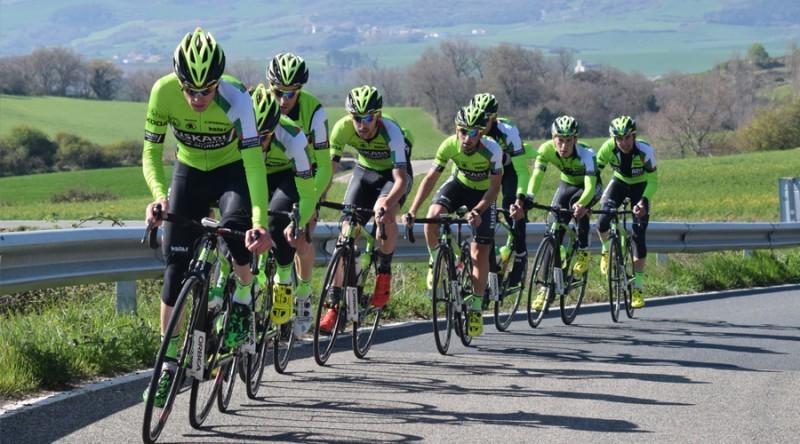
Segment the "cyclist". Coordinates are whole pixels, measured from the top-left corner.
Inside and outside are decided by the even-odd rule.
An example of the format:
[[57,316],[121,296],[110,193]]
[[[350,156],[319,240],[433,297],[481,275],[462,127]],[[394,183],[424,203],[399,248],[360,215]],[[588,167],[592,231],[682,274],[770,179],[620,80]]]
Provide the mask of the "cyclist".
[[[579,224],[578,253],[573,269],[575,273],[581,274],[587,271],[590,259],[589,246],[589,209],[596,201],[602,188],[597,176],[595,152],[583,142],[578,141],[579,127],[578,123],[573,117],[565,115],[557,118],[551,126],[552,139],[539,146],[539,152],[527,191],[528,197],[533,201],[539,190],[548,164],[552,164],[561,171],[560,180],[551,205],[573,210],[572,215],[558,214],[559,221],[567,224],[573,215]],[[547,290],[541,288],[536,299],[531,301],[531,309],[538,311],[544,306]],[[558,239],[562,239],[564,234],[563,229],[558,233]]]
[[[610,164],[614,171],[612,178],[602,195],[600,209],[605,210],[618,208],[627,196],[633,203],[633,257],[634,279],[631,304],[633,308],[642,308],[645,304],[643,296],[643,278],[647,253],[645,235],[649,220],[650,201],[658,188],[658,179],[654,149],[646,141],[636,138],[636,121],[629,116],[620,116],[612,121],[609,128],[610,138],[600,148],[597,159],[599,170]],[[606,275],[608,268],[608,232],[610,228],[610,215],[600,215],[596,221],[597,230],[602,242],[601,271]]]
[[[412,204],[405,218],[406,226],[412,226],[418,210],[429,195],[450,159],[455,163],[454,173],[439,189],[433,197],[426,217],[432,217],[452,212],[464,205],[471,209],[467,217],[474,231],[470,254],[473,261],[471,307],[468,314],[468,333],[472,336],[481,335],[483,326],[482,305],[488,277],[490,248],[493,243],[496,212],[495,201],[501,188],[503,168],[502,162],[503,156],[502,149],[498,143],[483,134],[489,119],[482,109],[472,104],[460,109],[455,118],[456,132],[441,143],[434,158],[434,164],[422,181]],[[427,283],[432,288],[432,263],[438,246],[437,237],[437,224],[425,224],[424,232],[430,255]]]
[[[302,233],[302,228],[311,218],[316,208],[317,196],[315,190],[311,159],[306,149],[307,141],[305,134],[290,118],[281,115],[280,106],[275,98],[264,85],[260,83],[253,92],[252,98],[260,140],[266,166],[267,182],[269,197],[269,210],[290,212],[294,204],[298,203],[299,217],[298,233]],[[298,240],[294,236],[294,228],[286,218],[270,218],[269,228],[271,237],[274,241],[277,266],[273,291],[273,303],[271,317],[275,324],[283,324],[291,318],[294,301],[292,278],[296,245],[305,243],[305,239]]]
[[[482,93],[474,96],[469,104],[479,107],[488,115],[488,121],[484,134],[498,142],[503,150],[503,161],[504,169],[502,181],[502,208],[510,208],[512,204],[522,209],[525,198],[525,193],[530,177],[530,173],[527,166],[527,155],[519,134],[518,128],[506,118],[497,117],[498,109],[498,103],[494,95],[486,93]],[[527,222],[525,212],[519,212],[519,220],[514,229],[514,236],[515,240],[514,249],[515,254],[513,267],[509,277],[509,287],[514,287],[519,284],[527,257],[527,248],[525,238],[525,226]],[[539,154],[534,151],[534,157]]]
[[[382,223],[386,239],[378,238],[379,254],[376,281],[372,302],[375,307],[383,307],[389,301],[391,280],[391,263],[398,232],[395,217],[411,188],[413,179],[410,173],[410,143],[403,130],[396,121],[382,114],[383,98],[375,87],[365,85],[353,89],[349,92],[345,105],[348,115],[339,120],[334,126],[331,133],[332,172],[337,170],[345,146],[351,146],[358,151],[358,161],[344,197],[344,204],[363,208],[372,207],[377,212],[383,207],[384,213],[381,219],[376,218],[376,223]],[[329,309],[320,321],[320,328],[330,332],[336,324],[337,313],[334,309]]]
[[[279,103],[282,114],[295,121],[306,135],[313,168],[316,200],[320,200],[330,181],[332,174],[328,135],[328,118],[324,108],[316,97],[304,89],[309,77],[309,71],[304,59],[291,53],[280,53],[273,58],[268,67],[266,75],[270,91]],[[294,326],[296,336],[300,337],[307,333],[312,324],[312,291],[311,282],[315,253],[312,243],[304,241],[295,242],[296,248],[295,264],[297,273],[296,306],[297,317]],[[308,222],[308,239],[313,236],[317,218],[315,213]],[[301,239],[307,235],[304,231],[300,230]]]
[[[218,201],[222,226],[246,231],[246,240],[226,242],[234,260],[234,270],[237,278],[226,345],[232,347],[243,343],[249,331],[252,276],[249,270],[250,250],[262,253],[271,247],[271,238],[264,228],[267,224],[265,170],[258,145],[258,136],[251,100],[239,80],[224,75],[225,55],[212,35],[198,28],[193,32],[188,32],[174,52],[173,59],[174,72],[157,80],[151,92],[145,126],[145,138],[143,150],[143,174],[154,199],[146,208],[146,222],[160,224],[154,209],[159,205],[163,212],[198,220],[208,215],[212,205]],[[200,236],[199,232],[166,221],[163,231],[163,248],[166,266],[161,297],[161,339],[170,341],[167,356],[175,358],[179,345],[179,337],[164,338],[166,326],[181,288],[181,282],[192,258],[195,240]],[[163,143],[168,124],[177,140],[178,150],[169,191],[162,164]],[[176,366],[173,361],[162,368],[155,403],[163,405]]]

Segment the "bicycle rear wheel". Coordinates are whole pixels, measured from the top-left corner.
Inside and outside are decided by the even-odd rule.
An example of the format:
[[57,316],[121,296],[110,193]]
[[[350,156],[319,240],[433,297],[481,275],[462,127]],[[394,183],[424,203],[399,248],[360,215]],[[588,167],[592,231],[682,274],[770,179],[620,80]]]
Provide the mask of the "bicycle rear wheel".
[[619,316],[620,305],[625,298],[625,294],[627,285],[622,254],[618,237],[614,237],[610,240],[608,255],[608,287],[611,315],[613,322],[618,322]]
[[[527,317],[529,325],[533,328],[538,327],[549,308],[551,302],[555,296],[555,287],[553,279],[553,258],[555,250],[555,243],[553,238],[548,236],[540,242],[534,262],[533,269],[531,273],[528,286]],[[543,288],[545,292],[545,300],[544,304],[540,310],[535,310],[532,306],[539,293]]]
[[567,273],[564,282],[564,291],[560,298],[560,311],[562,322],[566,325],[571,325],[579,312],[585,294],[588,276],[588,269],[586,272],[579,274],[574,273],[573,269],[574,259],[578,248],[573,244],[570,255],[563,266]]
[[625,277],[626,275],[625,284],[624,300],[627,317],[632,319],[634,316],[634,309],[632,305],[632,285],[634,277],[633,260],[633,251],[631,238],[629,235],[626,240],[624,263]]
[[363,359],[369,350],[374,340],[380,321],[383,307],[378,308],[373,306],[371,302],[376,282],[377,270],[377,265],[375,260],[371,260],[367,267],[361,270],[365,277],[358,277],[364,283],[364,287],[358,287],[358,305],[359,319],[353,325],[353,350],[356,357]]
[[[346,321],[346,313],[340,312],[340,298],[344,297],[344,284],[334,284],[337,273],[341,276],[346,276],[349,271],[350,263],[349,259],[350,249],[346,246],[339,246],[335,251],[326,271],[322,289],[317,307],[314,329],[313,344],[315,361],[321,366],[325,364],[333,351],[336,340]],[[336,322],[331,332],[321,332],[320,323],[328,309],[333,309],[338,313]],[[335,289],[339,296],[333,295]]]
[[279,326],[279,334],[275,335],[272,345],[273,357],[273,365],[277,373],[282,374],[285,372],[289,362],[295,339],[293,332],[294,328],[293,325],[295,320],[291,320],[288,322]]
[[494,303],[494,319],[495,325],[498,331],[506,331],[510,325],[513,319],[516,314],[522,299],[525,278],[528,266],[527,260],[523,264],[523,271],[519,283],[513,287],[510,286],[510,277],[513,261],[509,261],[506,265],[503,275],[503,279],[500,286],[499,300]]
[[[166,331],[171,332],[162,343],[156,358],[153,374],[148,386],[148,395],[145,405],[142,433],[143,442],[150,444],[154,443],[162,432],[172,410],[173,404],[178,394],[183,388],[187,366],[191,360],[190,355],[193,339],[190,326],[193,322],[193,314],[197,311],[194,307],[202,301],[197,296],[207,297],[200,291],[196,291],[195,287],[203,288],[202,281],[195,277],[190,277],[182,289],[173,308],[173,312],[168,322]],[[155,394],[158,389],[161,370],[167,364],[175,368],[175,373],[167,390],[167,396],[164,406],[155,406]],[[182,340],[175,360],[168,359],[166,355],[171,336],[180,336]]]
[[440,247],[437,252],[434,262],[433,269],[433,283],[431,292],[433,332],[437,349],[441,355],[445,355],[449,348],[453,326],[453,289],[451,283],[455,274],[450,267],[453,262],[451,257],[452,251],[446,248]]

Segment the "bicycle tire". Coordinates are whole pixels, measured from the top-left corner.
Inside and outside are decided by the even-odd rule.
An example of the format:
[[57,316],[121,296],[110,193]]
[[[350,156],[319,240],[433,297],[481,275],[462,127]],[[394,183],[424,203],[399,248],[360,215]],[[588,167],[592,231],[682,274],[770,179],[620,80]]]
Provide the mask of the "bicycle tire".
[[374,307],[371,302],[377,275],[377,262],[374,256],[368,265],[362,269],[362,275],[366,273],[366,280],[358,277],[360,281],[370,283],[363,287],[359,287],[358,308],[359,318],[353,325],[352,343],[355,356],[360,359],[364,359],[375,339],[380,322],[383,307]]
[[[543,238],[538,247],[528,285],[527,318],[529,325],[533,328],[537,328],[548,311],[551,302],[554,298],[555,292],[555,285],[553,279],[553,265],[552,265],[555,249],[555,239],[549,235]],[[546,288],[546,295],[545,302],[541,310],[536,311],[532,309],[532,304],[534,300],[538,295],[540,288]]]
[[[193,293],[182,289],[173,308],[173,312],[168,322],[166,331],[170,333],[175,332],[178,325],[182,320],[183,331],[178,329],[178,335],[183,337],[182,344],[178,351],[176,359],[177,364],[176,373],[173,377],[172,383],[168,391],[167,399],[164,405],[160,407],[154,406],[154,396],[148,396],[145,405],[142,433],[143,443],[150,444],[155,442],[162,432],[172,410],[173,403],[183,386],[192,343],[192,330],[189,326],[193,320],[191,314],[196,311],[194,307],[198,304],[199,300],[195,298]],[[157,389],[162,366],[167,361],[166,354],[170,342],[166,340],[161,343],[155,362],[153,374],[148,386],[149,393],[155,393]],[[183,313],[188,302],[190,313]],[[198,278],[190,277],[188,282]],[[174,336],[168,333],[167,337]]]
[[583,273],[577,274],[573,271],[574,259],[577,253],[577,244],[573,243],[569,255],[566,260],[563,268],[567,271],[567,275],[564,280],[564,291],[560,298],[560,311],[562,322],[566,325],[571,325],[580,311],[581,305],[585,295],[586,288],[588,281],[588,270]]
[[633,251],[631,239],[628,235],[625,249],[624,264],[624,270],[626,277],[625,283],[624,302],[626,310],[626,314],[629,319],[633,319],[635,310],[632,305],[632,283],[634,278],[633,259]]
[[[333,350],[342,326],[346,318],[345,313],[341,313],[339,303],[341,302],[333,300],[334,279],[340,266],[344,273],[348,272],[350,253],[350,249],[346,246],[339,246],[335,250],[326,270],[325,276],[320,297],[318,302],[314,324],[313,347],[315,360],[319,366],[325,365]],[[332,331],[327,335],[320,330],[320,323],[323,316],[329,308],[336,310],[338,314],[336,323]],[[344,298],[344,285],[339,287],[341,297]]]
[[610,309],[613,322],[619,322],[619,313],[621,301],[624,297],[623,280],[625,280],[619,239],[613,236],[609,244],[608,259],[608,272],[607,274]]
[[471,248],[469,242],[465,241],[461,245],[461,259],[463,266],[459,277],[461,292],[461,296],[456,303],[460,302],[460,310],[455,310],[454,313],[455,318],[454,323],[457,335],[463,345],[469,347],[473,338],[468,333],[468,310],[472,308],[466,304],[465,296],[473,293],[472,288],[472,271]]
[[[192,331],[202,329],[206,334],[206,356],[204,373],[210,364],[212,378],[205,380],[193,378],[192,382],[189,406],[189,420],[192,428],[200,428],[210,412],[222,384],[225,373],[220,371],[224,363],[219,363],[218,358],[223,347],[223,343],[230,315],[230,295],[233,290],[234,283],[230,279],[226,287],[222,311],[212,319],[206,319],[206,325],[200,326],[196,321],[192,327]],[[207,283],[199,281],[192,291],[197,291],[199,288],[200,293],[197,297],[208,295]],[[214,323],[222,316],[222,330],[216,333]]]
[[231,400],[236,380],[236,371],[238,363],[241,359],[237,357],[223,366],[219,370],[223,375],[220,389],[218,390],[217,403],[218,410],[222,413],[226,412]]
[[269,344],[272,337],[269,333],[273,328],[270,318],[272,299],[272,277],[274,273],[274,268],[268,258],[265,271],[266,276],[265,285],[254,285],[253,296],[253,312],[256,328],[256,354],[245,354],[243,358],[239,360],[240,364],[239,368],[244,370],[245,377],[244,379],[246,394],[249,399],[256,399],[263,376],[266,357],[269,352]]
[[494,321],[496,329],[502,332],[507,330],[514,318],[517,312],[522,299],[526,274],[527,274],[528,264],[527,259],[523,264],[523,270],[518,285],[510,289],[510,276],[513,265],[513,260],[507,262],[505,271],[503,269],[503,279],[501,283],[499,294],[499,299],[494,304]]
[[452,252],[449,248],[439,246],[433,265],[433,280],[431,292],[432,318],[432,324],[436,348],[440,354],[446,355],[451,341],[453,326],[454,297],[451,284],[455,275],[451,267],[453,263]]

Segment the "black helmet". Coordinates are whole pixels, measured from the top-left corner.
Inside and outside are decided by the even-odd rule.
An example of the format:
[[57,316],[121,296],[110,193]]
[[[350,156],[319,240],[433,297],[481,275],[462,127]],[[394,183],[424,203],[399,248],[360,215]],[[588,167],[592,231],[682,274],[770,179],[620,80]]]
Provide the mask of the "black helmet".
[[375,87],[365,85],[351,90],[347,97],[345,107],[347,112],[351,114],[361,115],[370,114],[381,110],[383,104],[382,97]]
[[289,86],[301,86],[308,82],[309,72],[305,62],[302,58],[291,53],[282,53],[275,56],[270,63],[267,70],[266,77],[270,84],[274,85]]
[[277,126],[281,116],[280,107],[274,97],[263,84],[259,84],[254,90],[251,97],[253,103],[258,132],[261,133],[274,131]]
[[469,105],[461,108],[457,114],[455,120],[456,125],[463,127],[484,129],[488,123],[488,117],[487,113],[477,106],[473,105]]
[[187,33],[176,49],[173,56],[173,64],[174,70],[182,85],[192,88],[205,88],[218,82],[222,75],[225,67],[225,55],[211,33],[204,34],[202,29],[198,27],[193,33]]

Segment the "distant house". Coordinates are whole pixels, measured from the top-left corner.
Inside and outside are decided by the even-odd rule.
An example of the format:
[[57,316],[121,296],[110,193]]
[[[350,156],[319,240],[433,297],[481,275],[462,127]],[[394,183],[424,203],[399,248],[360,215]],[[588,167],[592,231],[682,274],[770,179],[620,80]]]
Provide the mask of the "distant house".
[[574,73],[580,73],[593,70],[602,70],[602,64],[592,63],[585,63],[580,59],[578,59],[576,65],[574,69]]

